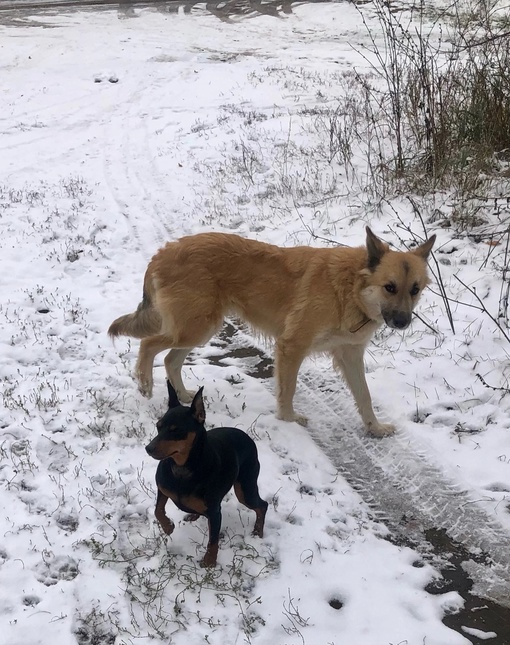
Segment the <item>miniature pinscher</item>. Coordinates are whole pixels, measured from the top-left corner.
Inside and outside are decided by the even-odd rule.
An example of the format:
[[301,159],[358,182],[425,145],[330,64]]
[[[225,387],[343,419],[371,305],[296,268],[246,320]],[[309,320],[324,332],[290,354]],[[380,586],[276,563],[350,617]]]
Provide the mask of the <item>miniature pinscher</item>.
[[158,434],[146,447],[147,454],[160,462],[156,471],[157,496],[155,516],[165,533],[170,535],[176,526],[165,514],[166,501],[170,498],[178,508],[189,514],[185,519],[192,522],[202,515],[206,516],[209,524],[209,539],[205,555],[201,562],[202,567],[215,567],[217,560],[219,535],[221,526],[221,502],[228,491],[233,487],[238,500],[256,513],[253,535],[263,537],[264,522],[268,504],[259,495],[257,481],[260,469],[256,445],[252,439],[240,429],[225,427],[204,430],[205,412],[203,397],[203,387],[199,389],[189,407],[181,405],[171,384],[167,379],[169,399],[168,410],[157,423]]

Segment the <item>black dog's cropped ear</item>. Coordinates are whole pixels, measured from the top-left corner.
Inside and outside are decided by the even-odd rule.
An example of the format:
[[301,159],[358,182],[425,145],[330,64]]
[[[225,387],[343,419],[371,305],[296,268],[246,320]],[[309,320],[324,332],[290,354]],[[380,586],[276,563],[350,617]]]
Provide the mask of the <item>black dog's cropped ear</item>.
[[198,391],[193,400],[191,406],[191,412],[194,419],[201,424],[204,424],[205,420],[205,410],[203,398],[203,385]]
[[180,406],[180,402],[179,401],[176,393],[172,385],[168,379],[167,380],[167,388],[169,397],[168,408],[171,409]]
[[366,244],[368,255],[368,267],[372,272],[376,268],[384,254],[389,251],[389,246],[377,237],[367,225],[366,230],[367,235],[366,240]]
[[434,234],[429,238],[421,245],[412,251],[416,255],[417,255],[427,261],[427,259],[436,240],[436,235]]

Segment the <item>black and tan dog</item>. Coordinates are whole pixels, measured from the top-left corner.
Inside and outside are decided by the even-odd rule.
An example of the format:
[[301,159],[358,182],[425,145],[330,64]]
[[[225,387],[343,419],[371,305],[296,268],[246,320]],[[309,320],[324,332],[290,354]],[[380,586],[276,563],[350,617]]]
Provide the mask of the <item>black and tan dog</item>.
[[221,502],[228,491],[233,487],[238,500],[256,513],[256,518],[253,535],[263,537],[264,522],[268,504],[260,498],[257,482],[260,468],[256,446],[253,440],[240,429],[226,427],[204,430],[205,412],[202,394],[203,388],[199,389],[190,406],[181,406],[171,383],[167,381],[169,397],[169,409],[157,424],[158,434],[146,447],[147,454],[160,462],[157,469],[156,482],[158,489],[155,515],[164,532],[170,536],[176,526],[165,514],[166,501],[170,498],[178,508],[189,514],[185,519],[192,521],[203,515],[207,517],[209,524],[209,539],[206,552],[200,565],[211,568],[216,565],[221,524]]
[[365,376],[363,359],[365,348],[377,329],[385,322],[391,328],[402,330],[409,326],[414,308],[428,282],[427,259],[435,240],[435,235],[411,251],[393,251],[367,228],[366,247],[311,248],[306,246],[283,248],[230,234],[206,233],[182,238],[163,247],[149,263],[145,276],[142,301],[135,312],[116,319],[108,329],[111,336],[125,335],[142,339],[136,370],[140,391],[147,396],[152,395],[154,358],[161,351],[171,349],[164,360],[167,376],[183,403],[189,403],[193,395],[184,388],[181,373],[184,360],[192,348],[205,344],[221,328],[225,316],[237,315],[264,335],[275,339],[275,372],[278,419],[306,424],[306,417],[294,412],[293,401],[299,368],[307,354],[329,353],[351,390],[368,432],[379,437],[395,431],[392,425],[382,423],[376,418]]

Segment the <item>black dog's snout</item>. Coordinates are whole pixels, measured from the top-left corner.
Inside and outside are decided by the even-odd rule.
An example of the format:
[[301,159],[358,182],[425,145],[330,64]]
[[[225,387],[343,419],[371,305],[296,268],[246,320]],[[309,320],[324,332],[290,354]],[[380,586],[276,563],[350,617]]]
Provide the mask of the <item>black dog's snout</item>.
[[150,442],[145,448],[147,453],[152,456],[153,452],[154,454],[155,447],[153,444],[153,442]]

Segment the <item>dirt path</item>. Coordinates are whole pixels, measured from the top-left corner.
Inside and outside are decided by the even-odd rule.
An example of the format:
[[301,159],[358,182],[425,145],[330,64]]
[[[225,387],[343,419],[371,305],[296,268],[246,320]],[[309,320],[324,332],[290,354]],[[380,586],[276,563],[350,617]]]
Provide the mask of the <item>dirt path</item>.
[[[277,17],[282,14],[292,13],[292,7],[306,3],[303,2],[292,2],[288,0],[272,0],[264,2],[260,0],[227,0],[223,2],[198,2],[194,0],[175,0],[171,1],[153,0],[122,0],[118,3],[107,0],[0,0],[0,21],[4,24],[12,24],[26,12],[42,12],[50,15],[56,11],[67,10],[112,10],[116,9],[124,16],[128,17],[135,7],[153,7],[160,12],[176,13],[182,10],[185,14],[200,9],[216,15],[219,19],[227,21],[234,16],[244,16],[267,15]],[[317,3],[330,1],[328,0],[309,0]]]

